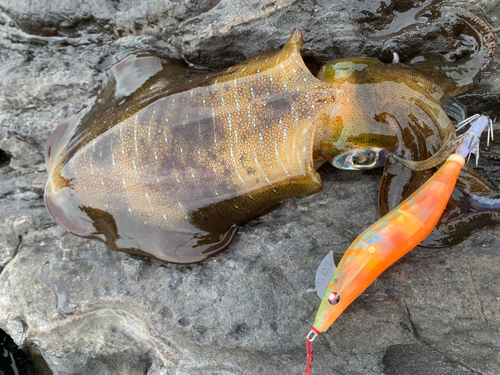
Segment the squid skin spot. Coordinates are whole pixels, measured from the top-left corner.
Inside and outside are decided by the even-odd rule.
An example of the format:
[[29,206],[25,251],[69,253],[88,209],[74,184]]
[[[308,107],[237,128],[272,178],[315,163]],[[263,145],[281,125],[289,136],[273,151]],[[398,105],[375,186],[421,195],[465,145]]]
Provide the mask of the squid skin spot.
[[153,208],[152,204],[150,200],[149,195],[146,191],[145,194],[145,195],[150,206],[152,211],[154,211]]
[[136,164],[134,159],[132,159],[132,162],[135,173],[137,174],[137,171]]
[[186,212],[183,206],[179,200],[177,199],[178,204],[182,210],[182,211],[186,213]]
[[262,203],[250,194],[248,194],[248,196],[249,198],[257,203]]
[[138,150],[137,137],[137,128],[135,125],[134,132],[134,141],[136,154],[138,154]]

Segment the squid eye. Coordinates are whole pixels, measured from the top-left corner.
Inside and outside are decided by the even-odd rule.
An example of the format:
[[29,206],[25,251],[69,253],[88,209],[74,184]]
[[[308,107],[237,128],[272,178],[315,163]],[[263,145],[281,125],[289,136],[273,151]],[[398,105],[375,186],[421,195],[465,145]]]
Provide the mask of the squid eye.
[[328,301],[331,305],[335,305],[339,303],[340,299],[340,295],[334,292],[331,292],[328,297]]
[[369,150],[366,150],[368,151],[362,153],[358,153],[352,156],[352,165],[359,168],[364,167],[368,167],[376,163],[377,157],[377,153],[373,151]]
[[378,148],[371,148],[373,149],[356,150],[344,153],[335,158],[331,163],[334,166],[340,169],[354,170],[358,170],[375,168],[383,166],[389,153],[386,149]]

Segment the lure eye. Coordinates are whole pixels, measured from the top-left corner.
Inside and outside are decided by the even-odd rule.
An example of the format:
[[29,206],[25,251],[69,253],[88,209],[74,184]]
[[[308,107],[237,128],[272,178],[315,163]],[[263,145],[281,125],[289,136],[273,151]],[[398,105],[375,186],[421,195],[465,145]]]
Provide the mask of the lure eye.
[[335,305],[339,303],[340,299],[340,295],[334,292],[331,292],[328,297],[328,301],[331,305]]
[[342,154],[337,157],[332,161],[332,165],[340,169],[355,170],[370,169],[380,167],[384,165],[387,157],[389,153],[386,149],[378,148],[373,148],[371,149],[357,150],[349,152]]

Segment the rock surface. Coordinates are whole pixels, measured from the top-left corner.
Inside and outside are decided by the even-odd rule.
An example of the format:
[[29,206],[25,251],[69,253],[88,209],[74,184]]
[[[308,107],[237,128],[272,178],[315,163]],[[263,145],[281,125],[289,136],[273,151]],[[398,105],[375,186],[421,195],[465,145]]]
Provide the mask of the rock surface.
[[[335,57],[363,55],[385,58],[395,49],[404,58],[441,46],[432,26],[423,22],[417,30],[399,31],[397,25],[416,6],[424,7],[432,1],[394,2],[381,1],[209,0],[145,0],[103,1],[41,0],[26,2],[0,0],[0,120],[0,147],[10,158],[1,162],[0,175],[0,326],[20,345],[25,345],[41,354],[54,374],[303,374],[305,367],[305,338],[320,302],[314,290],[315,270],[324,255],[333,249],[337,262],[355,237],[379,217],[376,205],[380,171],[353,172],[322,168],[325,190],[313,196],[288,200],[268,213],[243,225],[229,249],[201,264],[185,266],[169,265],[144,258],[109,251],[102,243],[72,236],[56,225],[44,208],[43,192],[46,175],[43,164],[44,144],[57,125],[78,109],[99,86],[103,70],[132,51],[153,49],[211,68],[224,68],[271,47],[280,48],[296,26],[304,30],[306,42],[302,51],[311,69]],[[416,248],[382,275],[344,313],[330,331],[316,339],[314,374],[500,374],[500,228],[478,232],[460,245],[445,249]],[[461,96],[470,110],[500,117],[500,51],[476,87]],[[500,34],[500,0],[449,1],[467,8],[486,19]],[[483,151],[482,169],[496,185],[500,185],[500,142]],[[396,35],[384,38],[369,37],[388,30]]]

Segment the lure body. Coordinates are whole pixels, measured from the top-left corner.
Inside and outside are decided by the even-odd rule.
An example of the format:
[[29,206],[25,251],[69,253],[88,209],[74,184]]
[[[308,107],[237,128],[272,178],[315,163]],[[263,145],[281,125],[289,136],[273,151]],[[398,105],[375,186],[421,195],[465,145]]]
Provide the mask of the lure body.
[[456,152],[452,154],[433,176],[413,194],[399,205],[364,231],[349,247],[340,262],[324,295],[313,326],[313,331],[318,333],[325,332],[352,301],[360,295],[382,272],[421,242],[433,229],[446,206],[467,156],[477,146],[482,130],[491,123],[487,117],[481,116],[474,123],[471,128],[464,136]]
[[[367,229],[350,245],[340,262],[322,301],[315,320],[314,327],[320,332],[325,332],[344,310],[349,305],[386,269],[420,243],[432,230],[441,216],[455,185],[456,181],[464,163],[464,157],[452,154],[440,169],[420,188],[413,195]],[[333,307],[330,302],[332,292],[339,300]]]

